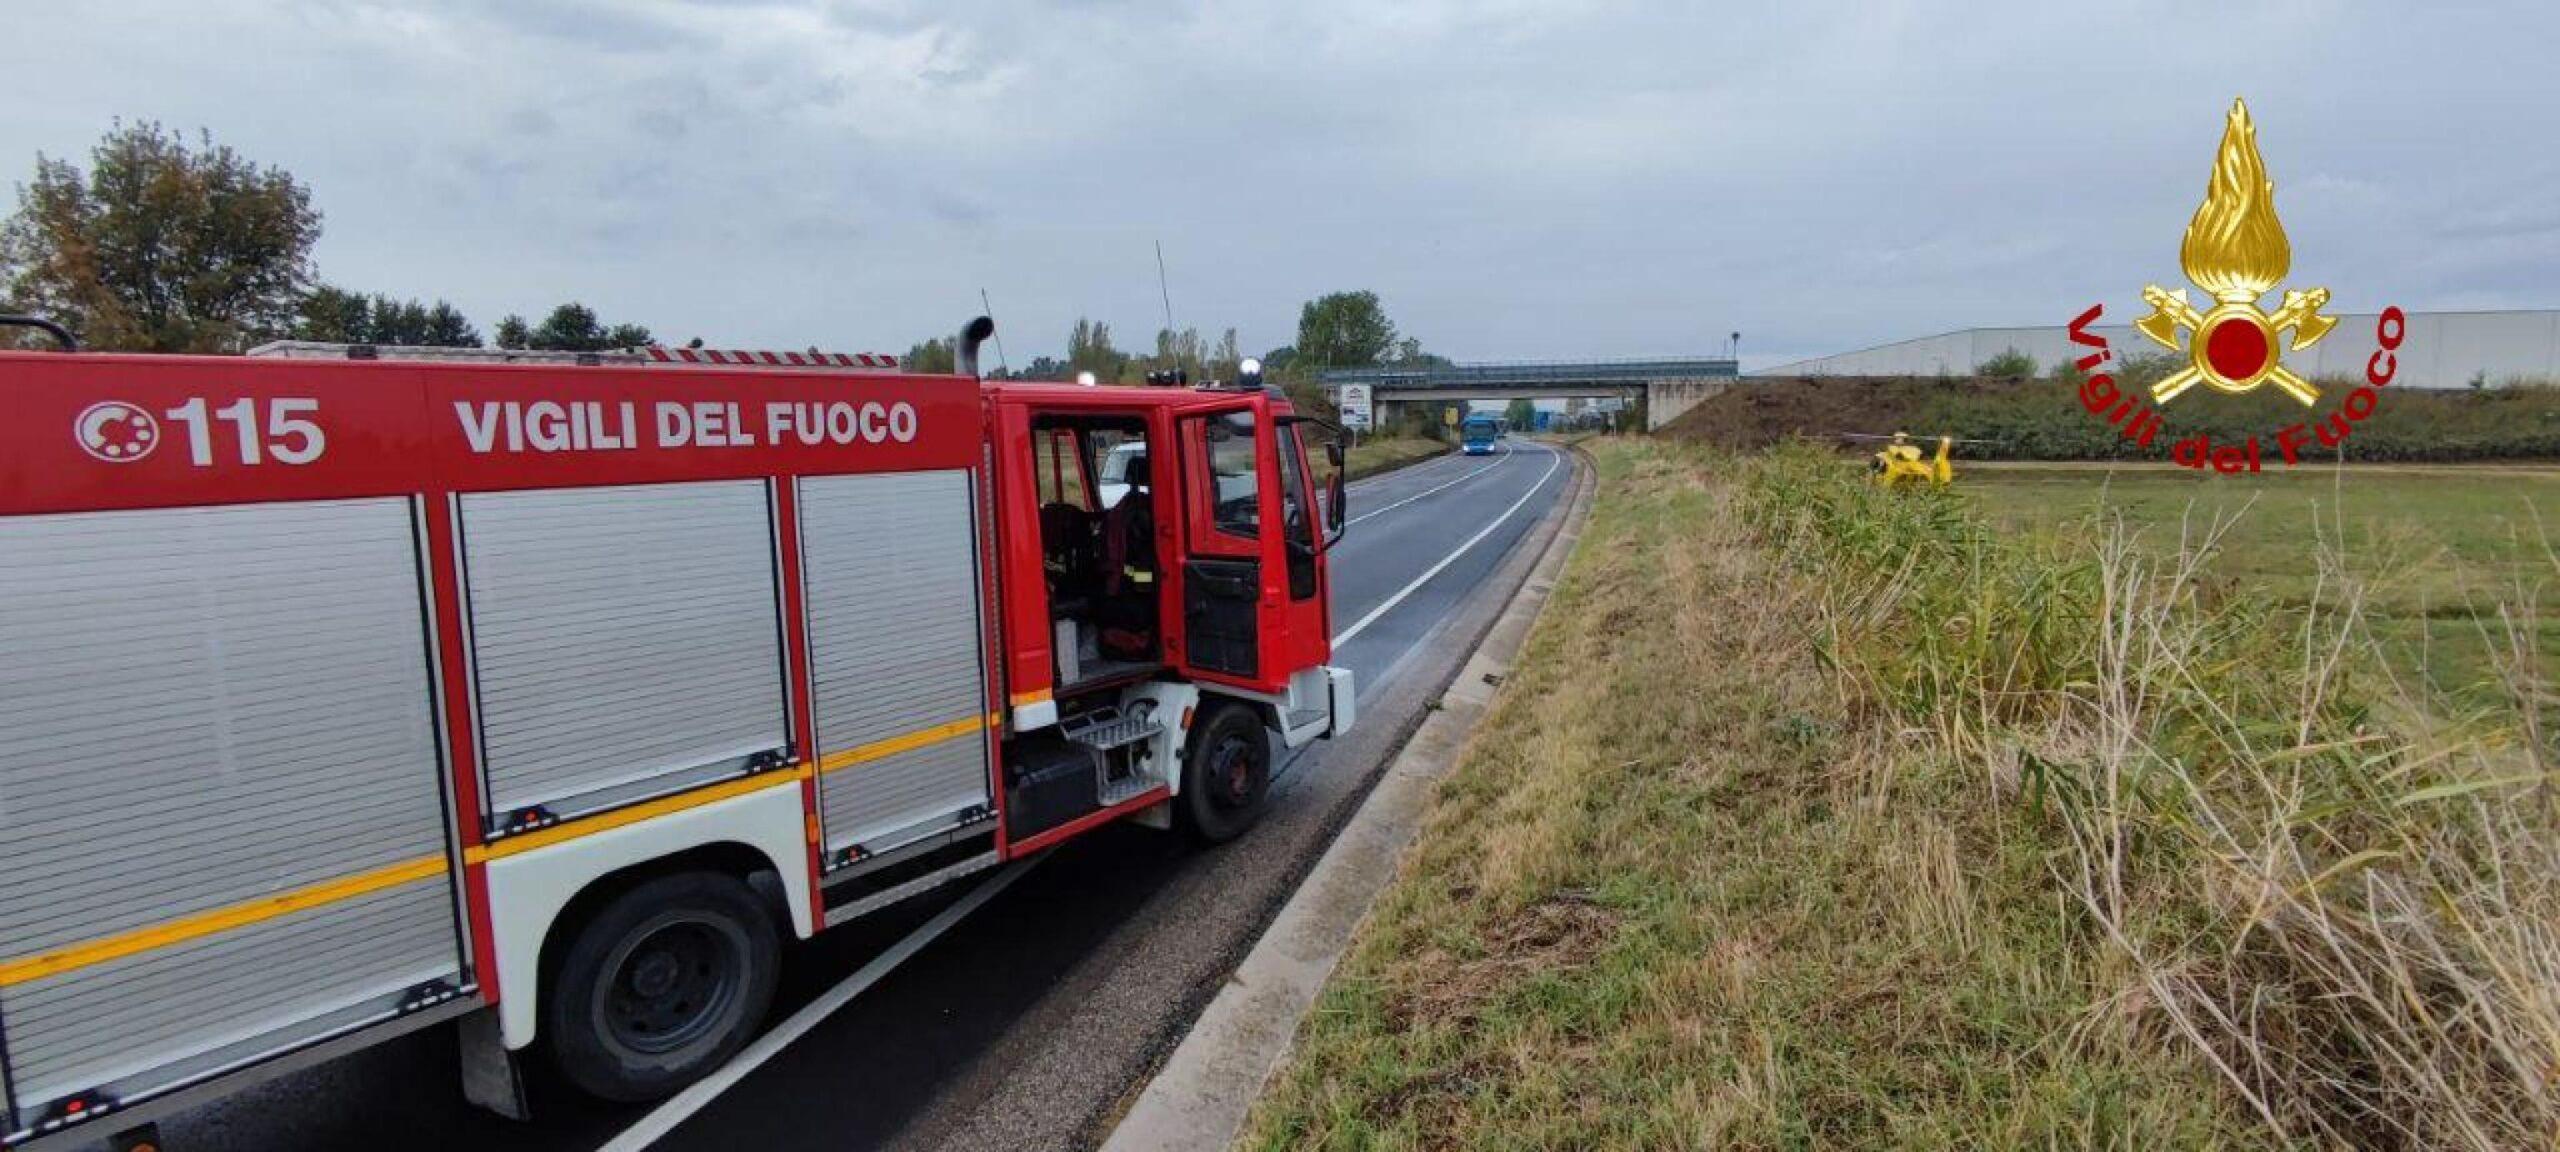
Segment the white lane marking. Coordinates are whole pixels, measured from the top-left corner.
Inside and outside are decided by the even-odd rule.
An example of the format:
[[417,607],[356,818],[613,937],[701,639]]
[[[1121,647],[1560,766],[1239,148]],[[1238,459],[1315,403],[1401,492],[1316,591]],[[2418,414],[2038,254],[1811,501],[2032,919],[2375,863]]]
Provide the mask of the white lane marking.
[[1346,528],[1362,521],[1391,511],[1447,489],[1489,471],[1512,454],[1512,449],[1505,444],[1504,451],[1485,466],[1475,469],[1457,478],[1407,498],[1350,518],[1343,523]]
[[1010,864],[749,1045],[716,1072],[675,1095],[598,1149],[602,1152],[641,1152],[815,1027],[1000,892],[1049,854],[1045,853]]
[[1521,509],[1540,489],[1561,463],[1563,453],[1541,448],[1551,456],[1549,466],[1522,496],[1491,522],[1412,581],[1333,638],[1331,644],[1337,648],[1357,635],[1482,541]]
[[1350,480],[1348,486],[1355,489],[1365,486],[1372,486],[1392,480],[1410,480],[1452,461],[1465,459],[1462,452],[1448,451],[1419,463]]

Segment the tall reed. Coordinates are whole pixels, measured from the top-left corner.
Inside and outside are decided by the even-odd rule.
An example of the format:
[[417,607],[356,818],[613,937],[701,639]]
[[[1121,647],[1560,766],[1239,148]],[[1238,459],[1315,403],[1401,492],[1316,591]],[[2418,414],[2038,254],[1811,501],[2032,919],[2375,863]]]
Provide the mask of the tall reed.
[[2207,578],[2229,518],[2141,532],[2116,522],[2060,536],[2001,536],[1953,492],[1883,492],[1816,450],[1787,448],[1743,465],[1743,510],[1754,533],[1817,587],[1806,626],[1847,702],[1888,714],[1939,753],[1983,766],[1982,802],[2023,806],[2049,841],[2055,892],[2121,975],[2120,986],[2098,990],[2075,1043],[2172,1043],[2191,1047],[2283,1142],[2405,1148],[2553,1148],[2560,1136],[2560,865],[2544,711],[2553,701],[2535,655],[2534,595],[2522,588],[2488,633],[2508,690],[2503,708],[2458,707],[2393,674],[2365,619],[2358,562],[2317,529],[2320,589],[2307,606],[2285,607]]

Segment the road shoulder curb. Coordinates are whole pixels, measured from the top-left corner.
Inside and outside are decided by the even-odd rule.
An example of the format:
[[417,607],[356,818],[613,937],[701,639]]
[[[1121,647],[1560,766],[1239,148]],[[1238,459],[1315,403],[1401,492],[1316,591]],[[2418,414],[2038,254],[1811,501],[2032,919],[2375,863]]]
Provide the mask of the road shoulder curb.
[[1508,672],[1586,525],[1597,482],[1596,468],[1578,447],[1567,446],[1576,468],[1561,524],[1431,711],[1395,753],[1378,782],[1102,1145],[1105,1152],[1149,1152],[1227,1147],[1233,1142],[1268,1078],[1286,1058],[1298,1028],[1377,897],[1398,873],[1399,860],[1421,827],[1435,784],[1449,771]]

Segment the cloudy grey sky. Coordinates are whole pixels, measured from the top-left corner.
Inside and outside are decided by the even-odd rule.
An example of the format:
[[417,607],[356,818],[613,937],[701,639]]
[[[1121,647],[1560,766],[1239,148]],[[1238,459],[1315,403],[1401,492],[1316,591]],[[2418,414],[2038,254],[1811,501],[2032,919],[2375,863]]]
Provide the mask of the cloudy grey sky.
[[2332,285],[2342,309],[2560,306],[2560,5],[2345,4],[1768,4],[1339,0],[953,0],[83,0],[13,24],[0,167],[22,183],[37,152],[79,158],[114,116],[199,128],[308,182],[328,219],[317,258],[326,279],[361,290],[452,299],[482,325],[574,297],[678,340],[893,351],[956,326],[990,291],[1014,361],[1057,350],[1081,313],[1140,343],[1161,323],[1153,243],[1163,242],[1178,324],[1238,328],[1248,350],[1289,341],[1300,301],[1330,289],[1374,288],[1409,335],[1460,359],[1706,353],[1737,329],[1755,365],[1974,324],[2059,322],[2094,300],[2129,313],[2145,280],[2175,281],[2177,238],[2201,193],[2227,101],[2248,97],[2295,249],[2294,282]]

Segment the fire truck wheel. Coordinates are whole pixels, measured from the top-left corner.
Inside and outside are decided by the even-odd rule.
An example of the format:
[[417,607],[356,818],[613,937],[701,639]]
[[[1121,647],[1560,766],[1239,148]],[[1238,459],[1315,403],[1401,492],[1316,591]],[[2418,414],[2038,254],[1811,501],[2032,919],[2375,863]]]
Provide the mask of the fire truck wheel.
[[755,1034],[770,1004],[777,980],[779,945],[771,916],[746,884],[726,875],[690,871],[646,881],[613,898],[588,919],[566,952],[543,1003],[541,1029],[561,1074],[581,1090],[608,1101],[639,1102],[665,1097],[723,1063]]
[[1207,716],[1194,726],[1185,757],[1185,775],[1179,808],[1190,831],[1208,843],[1224,843],[1244,833],[1259,819],[1267,801],[1270,779],[1270,743],[1259,715],[1249,706],[1229,702],[1213,705]]

